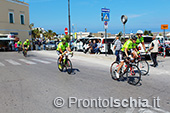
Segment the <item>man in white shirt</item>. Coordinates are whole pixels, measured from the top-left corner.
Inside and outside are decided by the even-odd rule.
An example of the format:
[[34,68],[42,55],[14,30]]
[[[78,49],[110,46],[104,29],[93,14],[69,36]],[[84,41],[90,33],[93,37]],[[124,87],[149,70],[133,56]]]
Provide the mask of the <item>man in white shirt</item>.
[[156,36],[153,36],[152,40],[153,40],[150,45],[150,48],[147,50],[151,52],[151,55],[153,63],[151,66],[155,67],[158,66],[157,59],[158,50],[159,44],[158,40],[156,40]]

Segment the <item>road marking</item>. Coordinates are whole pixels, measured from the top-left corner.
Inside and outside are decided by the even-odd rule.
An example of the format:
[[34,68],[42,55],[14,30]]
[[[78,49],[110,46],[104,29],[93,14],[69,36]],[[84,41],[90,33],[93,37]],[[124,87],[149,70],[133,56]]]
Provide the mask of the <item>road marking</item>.
[[21,64],[11,59],[7,59],[4,61],[6,61],[12,64],[13,65],[21,65]]
[[50,64],[51,62],[46,61],[38,59],[30,59],[34,61],[35,61],[46,64]]
[[46,58],[42,58],[44,59],[52,62],[57,62],[57,59]]
[[26,63],[27,64],[37,64],[37,63],[24,59],[18,59],[21,61]]
[[4,64],[0,62],[0,66],[6,66]]

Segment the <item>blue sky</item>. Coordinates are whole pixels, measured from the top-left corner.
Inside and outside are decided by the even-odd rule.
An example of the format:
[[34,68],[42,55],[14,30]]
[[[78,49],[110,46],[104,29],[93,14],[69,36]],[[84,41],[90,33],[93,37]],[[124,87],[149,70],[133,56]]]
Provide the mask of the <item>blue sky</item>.
[[[105,7],[110,9],[110,19],[108,28],[108,32],[115,34],[121,31],[123,31],[123,26],[120,19],[122,14],[123,15],[127,15],[128,19],[128,21],[126,25],[126,33],[128,33],[132,31],[135,32],[139,29],[144,30],[152,30],[152,32],[162,32],[161,27],[160,29],[161,24],[170,24],[170,0],[141,0],[143,1],[135,0],[70,0],[71,10],[71,25],[74,24],[74,28],[78,31],[85,31],[86,27],[88,32],[93,32],[104,31],[104,22],[101,21],[101,8]],[[69,26],[68,25],[68,0],[25,0],[25,2],[29,3],[30,7],[30,23],[34,23],[35,27],[42,27],[46,29],[47,30],[51,29],[57,33],[64,33],[64,28]]]

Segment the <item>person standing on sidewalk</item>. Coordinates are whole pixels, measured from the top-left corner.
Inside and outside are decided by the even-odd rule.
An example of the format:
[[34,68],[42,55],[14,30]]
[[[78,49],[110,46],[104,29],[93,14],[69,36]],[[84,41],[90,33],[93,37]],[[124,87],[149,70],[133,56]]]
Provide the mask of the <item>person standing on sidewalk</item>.
[[119,55],[119,53],[121,49],[121,41],[120,41],[118,36],[117,35],[116,40],[114,44],[114,48],[116,57],[116,61],[119,61],[120,60]]
[[152,40],[153,40],[150,45],[150,49],[149,47],[148,51],[151,51],[151,56],[153,63],[151,66],[155,67],[158,66],[157,59],[158,50],[159,44],[158,40],[156,40],[156,36],[153,36]]

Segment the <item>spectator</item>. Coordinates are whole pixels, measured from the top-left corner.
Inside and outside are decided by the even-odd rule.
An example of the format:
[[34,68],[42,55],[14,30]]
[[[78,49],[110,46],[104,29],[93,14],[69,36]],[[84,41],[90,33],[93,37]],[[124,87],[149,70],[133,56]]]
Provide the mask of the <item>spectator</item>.
[[93,39],[92,50],[91,49],[92,53],[96,53],[97,48],[97,44],[95,39],[94,41]]
[[41,50],[41,42],[42,41],[38,40],[38,50]]
[[103,46],[102,42],[100,42],[102,41],[98,39],[97,47],[96,52],[98,54],[100,54],[101,50]]
[[88,48],[86,49],[84,53],[86,54],[89,50],[90,49],[92,49],[92,43],[90,39],[89,41]]
[[46,40],[44,38],[42,42],[43,46],[43,50],[45,50]]
[[121,49],[121,41],[120,41],[118,36],[117,35],[116,40],[114,44],[114,48],[116,57],[116,61],[119,61],[119,53]]
[[17,42],[15,42],[14,47],[15,47],[15,51],[18,51],[17,44]]
[[153,36],[152,40],[153,40],[150,45],[150,49],[149,47],[148,51],[151,51],[151,56],[153,63],[151,66],[155,67],[158,66],[157,59],[158,50],[159,44],[158,40],[154,40],[156,39],[156,36]]
[[37,51],[38,49],[38,40],[36,38],[35,43],[35,47]]

